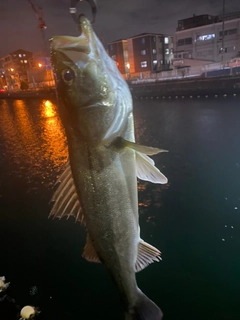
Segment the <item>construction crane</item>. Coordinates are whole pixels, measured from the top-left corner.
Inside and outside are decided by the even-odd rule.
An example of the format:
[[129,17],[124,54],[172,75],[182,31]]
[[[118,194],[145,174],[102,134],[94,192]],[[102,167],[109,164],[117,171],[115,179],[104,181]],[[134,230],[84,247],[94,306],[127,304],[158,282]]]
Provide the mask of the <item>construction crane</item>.
[[36,15],[38,20],[38,27],[41,33],[41,36],[43,40],[44,50],[44,54],[47,55],[47,46],[46,42],[45,31],[47,27],[47,26],[44,20],[43,19],[43,9],[39,6],[35,4],[30,0],[27,0],[30,6]]

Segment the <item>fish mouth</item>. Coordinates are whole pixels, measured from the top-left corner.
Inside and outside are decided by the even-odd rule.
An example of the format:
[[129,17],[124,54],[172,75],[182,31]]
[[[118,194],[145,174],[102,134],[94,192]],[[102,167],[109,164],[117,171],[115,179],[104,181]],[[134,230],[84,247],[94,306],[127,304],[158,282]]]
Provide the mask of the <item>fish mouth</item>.
[[83,14],[79,18],[79,30],[81,30],[81,32],[80,36],[76,37],[72,36],[52,36],[54,37],[50,40],[51,42],[51,48],[53,52],[59,51],[63,52],[70,51],[82,53],[88,55],[93,51],[95,42],[94,39],[94,34],[91,23]]

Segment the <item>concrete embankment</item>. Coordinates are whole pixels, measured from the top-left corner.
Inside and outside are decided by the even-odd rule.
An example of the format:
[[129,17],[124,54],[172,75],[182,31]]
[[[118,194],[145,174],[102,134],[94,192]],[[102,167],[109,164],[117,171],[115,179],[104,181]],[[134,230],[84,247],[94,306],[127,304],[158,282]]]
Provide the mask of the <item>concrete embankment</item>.
[[152,98],[168,96],[182,96],[187,95],[191,96],[198,95],[209,95],[240,94],[240,77],[223,77],[221,78],[208,78],[188,79],[172,80],[155,82],[135,83],[136,84],[129,83],[129,85],[133,98]]
[[[233,77],[225,77],[205,78],[185,79],[171,80],[151,82],[128,83],[132,94],[133,98],[152,98],[169,97],[181,96],[216,95],[226,95],[230,94],[239,95],[240,93],[240,76]],[[6,92],[0,92],[0,99],[32,99],[36,98],[47,99],[52,99],[56,97],[56,92],[53,88],[52,90],[30,91]]]
[[2,92],[0,94],[0,99],[34,99],[38,98],[43,99],[48,99],[55,98],[56,96],[56,91],[54,90],[40,90],[38,91],[16,91],[10,92],[12,91]]

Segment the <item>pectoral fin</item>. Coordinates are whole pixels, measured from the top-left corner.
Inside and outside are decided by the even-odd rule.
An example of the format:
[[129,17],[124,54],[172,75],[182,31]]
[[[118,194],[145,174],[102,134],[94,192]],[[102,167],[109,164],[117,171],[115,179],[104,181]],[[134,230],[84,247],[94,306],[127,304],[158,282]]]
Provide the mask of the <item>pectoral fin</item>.
[[51,200],[54,204],[51,210],[49,217],[61,219],[63,217],[67,217],[67,220],[71,216],[75,217],[76,221],[84,223],[84,218],[83,214],[74,183],[71,170],[70,163],[67,161],[66,168],[59,178],[56,183],[60,183]]
[[84,258],[88,261],[90,262],[101,263],[101,262],[94,248],[90,237],[88,233],[86,243],[82,256]]
[[168,152],[167,150],[140,145],[134,142],[128,141],[120,137],[119,137],[115,140],[114,145],[117,149],[121,149],[126,147],[134,150],[136,155],[136,173],[138,178],[142,180],[149,181],[155,183],[165,184],[169,181],[168,180],[160,171],[160,170],[155,167],[155,164],[153,160],[146,155],[154,155],[163,152]]
[[137,177],[142,180],[149,181],[153,183],[167,184],[168,180],[160,171],[155,165],[154,161],[146,155],[139,152],[136,152],[136,167]]
[[159,262],[161,259],[160,254],[161,256],[161,252],[157,249],[151,245],[141,240],[141,242],[139,243],[137,260],[135,266],[135,272],[138,272],[142,270],[150,264],[154,262],[154,261]]
[[150,147],[141,145],[134,142],[129,141],[121,138],[122,140],[122,145],[126,147],[130,148],[138,152],[148,155],[153,155],[164,152],[168,152],[168,150],[161,149],[157,148]]

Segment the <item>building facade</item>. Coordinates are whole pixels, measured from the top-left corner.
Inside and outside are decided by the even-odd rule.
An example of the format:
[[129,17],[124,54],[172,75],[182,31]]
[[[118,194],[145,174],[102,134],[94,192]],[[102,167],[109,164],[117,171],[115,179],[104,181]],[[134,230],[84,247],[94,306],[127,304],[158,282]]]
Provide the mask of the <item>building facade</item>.
[[127,78],[130,71],[129,70],[129,64],[128,49],[128,45],[127,40],[123,40],[121,39],[112,42],[107,45],[109,56],[115,61],[117,65],[119,70],[124,77]]
[[17,90],[21,88],[21,83],[24,82],[28,82],[28,77],[27,72],[30,67],[30,61],[32,58],[32,53],[28,51],[20,49],[10,53],[1,59],[1,61],[4,72],[6,83],[7,88],[10,90]]
[[226,14],[223,16],[214,16],[206,15],[194,16],[190,18],[178,21],[178,26],[174,38],[174,62],[177,59],[190,59],[207,61],[212,62],[223,62],[228,61],[238,56],[240,52],[240,12]]
[[124,40],[115,41],[108,44],[108,52],[111,58],[116,61],[117,64],[120,71],[125,78],[144,77],[144,75],[169,70],[172,68],[173,52],[173,37],[167,35],[151,33],[143,33]]

